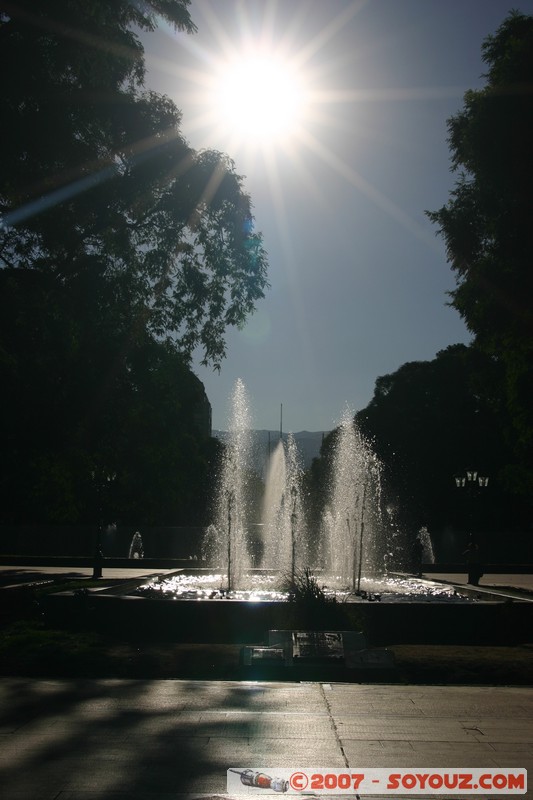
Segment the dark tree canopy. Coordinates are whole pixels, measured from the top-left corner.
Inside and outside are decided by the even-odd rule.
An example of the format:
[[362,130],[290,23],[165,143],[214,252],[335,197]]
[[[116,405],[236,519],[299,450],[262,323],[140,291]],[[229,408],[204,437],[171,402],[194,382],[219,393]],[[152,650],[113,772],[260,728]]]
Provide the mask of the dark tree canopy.
[[508,406],[523,455],[533,444],[533,419],[531,407],[533,392],[533,273],[532,267],[533,227],[531,223],[531,189],[533,181],[533,18],[513,11],[493,35],[487,38],[482,47],[483,58],[488,68],[485,88],[465,93],[463,109],[448,120],[452,167],[459,175],[447,205],[429,214],[445,241],[449,260],[456,274],[457,288],[451,293],[452,303],[475,335],[476,343],[504,364]]
[[528,513],[522,501],[513,497],[506,487],[506,471],[513,454],[505,433],[507,413],[501,390],[503,367],[480,349],[463,345],[453,345],[440,352],[430,361],[405,363],[395,373],[377,378],[374,396],[368,406],[356,415],[356,420],[363,433],[371,440],[384,466],[385,496],[398,510],[403,524],[416,530],[423,524],[434,530],[450,525],[460,529],[465,523],[464,509],[458,501],[454,477],[476,468],[481,474],[490,476],[490,486],[483,503],[483,530],[513,529],[524,530],[528,523]]
[[63,283],[102,280],[112,287],[115,309],[159,337],[168,337],[186,358],[200,345],[207,361],[218,366],[224,355],[224,331],[229,326],[242,324],[266,288],[266,261],[260,236],[254,233],[250,201],[230,160],[218,152],[194,152],[179,132],[180,113],[169,98],[144,90],[143,48],[132,27],[151,30],[159,13],[182,30],[193,31],[186,0],[169,0],[150,5],[118,0],[60,0],[45,3],[29,0],[15,3],[0,3],[0,62],[2,74],[11,76],[3,88],[0,142],[4,164],[0,184],[0,213],[3,222],[0,241],[0,263],[10,267],[41,269]]
[[87,304],[85,290],[74,296],[41,271],[5,270],[0,271],[0,375],[2,386],[0,428],[5,464],[0,476],[0,523],[80,523],[97,521],[97,491],[108,475],[116,476],[106,495],[105,521],[132,525],[205,524],[216,448],[199,413],[209,413],[202,384],[167,342],[157,342],[140,328],[130,334],[114,326],[112,317],[107,315],[105,295],[99,295],[100,303]]
[[[472,513],[465,495],[458,499],[453,476],[473,467],[490,476],[490,488],[474,518],[481,534],[493,533],[494,553],[505,560],[508,541],[501,543],[501,532],[514,533],[524,555],[531,523],[533,428],[533,226],[531,222],[531,197],[533,176],[533,17],[512,12],[493,36],[488,37],[483,46],[483,58],[488,67],[486,87],[465,93],[464,108],[448,121],[452,168],[459,176],[446,206],[428,214],[445,240],[448,258],[457,277],[451,301],[474,335],[473,346],[452,345],[431,361],[406,363],[393,373],[377,378],[373,400],[355,416],[359,428],[373,444],[384,466],[384,502],[397,510],[401,528],[416,532],[422,524],[433,530],[463,530]],[[336,433],[328,436],[308,475],[308,488],[315,501],[315,520],[325,500],[323,488]]]
[[[483,547],[490,550],[494,559],[505,559],[510,551],[527,559],[531,556],[528,538],[531,516],[531,498],[516,496],[509,471],[514,455],[507,434],[507,411],[503,392],[504,366],[479,348],[457,344],[442,350],[432,361],[407,362],[393,373],[379,377],[376,381],[374,395],[368,406],[356,414],[355,421],[364,438],[370,442],[382,465],[382,487],[381,500],[383,525],[392,524],[414,540],[421,526],[428,526],[434,542],[444,547],[444,558],[458,557],[462,550],[457,544],[475,531]],[[312,502],[312,523],[317,527],[327,499],[327,488],[338,430],[324,438],[319,459],[314,459],[306,478],[306,489]],[[489,485],[482,498],[469,491],[458,492],[454,478],[472,468],[489,477]],[[510,537],[502,545],[502,534]]]
[[138,524],[202,524],[217,446],[198,426],[197,416],[206,402],[203,386],[189,369],[191,354],[198,347],[207,363],[218,366],[225,354],[225,329],[243,324],[267,286],[265,253],[260,235],[254,232],[251,202],[231,161],[220,152],[192,150],[180,131],[181,113],[170,99],[144,87],[144,54],[138,32],[154,30],[160,16],[181,31],[194,33],[187,0],[156,0],[150,3],[121,0],[0,0],[0,68],[5,79],[0,99],[2,168],[0,176],[0,338],[1,428],[5,468],[0,479],[0,522],[95,522],[95,482],[114,474],[108,521]]

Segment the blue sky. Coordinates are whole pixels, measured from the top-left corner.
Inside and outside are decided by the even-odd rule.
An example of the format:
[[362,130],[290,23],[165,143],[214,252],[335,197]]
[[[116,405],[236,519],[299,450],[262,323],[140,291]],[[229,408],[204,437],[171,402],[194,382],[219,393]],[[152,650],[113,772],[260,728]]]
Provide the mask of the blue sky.
[[[194,370],[204,384],[213,409],[213,427],[226,429],[229,399],[236,379],[242,378],[250,396],[254,427],[277,429],[282,402],[284,431],[329,430],[337,424],[346,406],[356,411],[369,404],[377,377],[394,371],[407,361],[428,360],[449,345],[471,339],[457,312],[447,306],[446,292],[454,287],[454,276],[446,262],[444,246],[423,211],[443,206],[455,181],[450,169],[446,119],[461,108],[464,91],[482,86],[481,41],[498,27],[512,7],[533,14],[533,2],[490,0],[296,0],[192,0],[191,13],[199,33],[188,37],[163,29],[144,38],[148,70],[147,85],[171,96],[183,113],[182,131],[193,147],[219,148],[232,158],[252,199],[257,229],[262,232],[269,259],[270,288],[244,330],[227,332],[227,357],[219,374],[194,362]],[[298,132],[281,141],[256,143],[252,137],[231,136],[210,112],[209,82],[229,59],[250,47],[274,52],[298,68],[307,93],[308,110]]]

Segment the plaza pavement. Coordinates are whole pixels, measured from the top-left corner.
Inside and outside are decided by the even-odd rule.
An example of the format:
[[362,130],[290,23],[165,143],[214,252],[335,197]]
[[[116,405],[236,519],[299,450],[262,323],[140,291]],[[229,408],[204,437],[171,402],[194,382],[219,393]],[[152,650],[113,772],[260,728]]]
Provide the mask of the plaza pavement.
[[[356,684],[127,680],[51,680],[10,677],[0,679],[0,799],[7,800],[177,800],[182,797],[226,797],[227,767],[258,769],[325,767],[350,769],[375,768],[526,768],[533,776],[533,688],[504,687],[414,686]],[[481,585],[497,585],[533,589],[532,576],[485,576]],[[281,797],[262,790],[254,790],[254,797]],[[142,569],[127,575],[120,569],[120,577],[142,577]],[[461,576],[443,576],[438,577],[461,583]],[[533,798],[533,788],[525,796]]]
[[[493,589],[499,590],[508,588],[520,590],[533,593],[533,574],[529,573],[487,573],[481,578],[479,584],[480,588]],[[429,580],[443,581],[460,585],[468,586],[468,578],[466,573],[442,573],[432,572],[423,576]]]
[[[93,573],[92,568],[78,567],[53,567],[5,565],[0,567],[0,587],[7,588],[55,579],[86,578],[91,578]],[[168,569],[148,570],[144,568],[109,568],[104,566],[103,572],[102,583],[105,587],[105,580],[140,580],[153,574],[162,575],[175,571]]]
[[[38,680],[7,678],[0,680],[0,796],[5,800],[168,800],[190,795],[199,797],[226,796],[226,772],[229,767],[260,769],[320,767],[356,769],[383,767],[394,769],[522,767],[533,771],[533,688],[430,687],[345,684],[113,680]],[[266,790],[255,790],[254,796],[270,797]]]
[[[26,566],[20,565],[0,565],[0,608],[4,597],[9,603],[9,595],[4,595],[2,590],[38,584],[54,580],[91,579],[93,571],[91,567]],[[511,599],[520,599],[533,602],[533,572],[525,573],[499,573],[487,574],[482,577],[479,585],[480,593],[496,591]],[[106,581],[115,583],[122,582],[141,582],[149,577],[160,576],[175,572],[175,568],[154,570],[146,567],[108,567],[103,565],[102,587],[106,587]],[[441,573],[431,572],[421,576],[427,580],[448,583],[459,587],[468,585],[467,573]],[[408,573],[395,573],[403,577],[409,577]]]
[[[12,585],[16,585],[54,578],[69,577],[90,578],[92,574],[92,568],[86,567],[52,567],[5,565],[0,567],[0,585],[6,588]],[[519,590],[533,591],[533,573],[518,574],[514,573],[505,574],[501,573],[485,574],[480,581],[480,588],[491,588],[514,587]],[[126,568],[106,567],[104,561],[103,572],[103,585],[106,580],[130,580],[141,579],[152,574],[163,575],[175,569],[159,569],[155,571],[140,567],[132,568]],[[444,581],[460,585],[467,585],[467,576],[466,572],[458,573],[440,573],[432,572],[423,576],[429,580]]]

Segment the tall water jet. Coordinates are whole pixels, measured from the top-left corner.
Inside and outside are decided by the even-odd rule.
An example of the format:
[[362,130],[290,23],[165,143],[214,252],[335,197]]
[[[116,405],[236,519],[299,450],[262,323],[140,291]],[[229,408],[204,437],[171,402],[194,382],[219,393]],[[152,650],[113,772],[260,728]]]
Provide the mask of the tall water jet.
[[280,439],[270,457],[267,470],[261,520],[262,528],[263,551],[261,564],[262,568],[275,568],[280,562],[283,546],[283,534],[286,528],[286,515],[288,506],[286,502],[286,468],[284,442]]
[[129,550],[128,558],[135,559],[144,558],[144,549],[143,544],[142,537],[139,531],[136,531],[133,536],[131,542]]
[[262,514],[263,553],[262,567],[287,571],[293,581],[296,570],[304,566],[305,554],[305,517],[302,505],[301,489],[302,469],[299,462],[297,447],[293,436],[289,434],[286,445],[280,440],[271,457],[267,472]]
[[[430,588],[426,580],[413,582],[392,575],[389,569],[402,549],[410,555],[394,517],[395,507],[390,504],[384,509],[390,518],[381,520],[381,466],[370,445],[356,426],[351,410],[346,411],[323,456],[330,475],[326,492],[327,498],[321,521],[312,532],[318,535],[310,541],[302,495],[302,471],[294,438],[290,434],[285,446],[281,440],[272,458],[268,475],[262,527],[250,525],[252,506],[247,497],[251,493],[253,469],[253,437],[246,391],[242,381],[238,381],[233,392],[231,417],[219,479],[215,522],[209,526],[204,544],[204,553],[210,566],[221,568],[213,575],[201,569],[150,582],[140,589],[152,596],[166,596],[182,600],[285,601],[291,592],[279,585],[279,573],[292,579],[292,587],[299,585],[299,570],[320,567],[327,595],[348,602],[379,599],[385,602],[398,602],[408,598],[456,602],[458,598],[455,588],[438,585]],[[255,544],[262,555],[261,570],[251,570],[251,549]],[[428,548],[431,544],[429,533],[422,528],[420,535]],[[262,528],[264,536],[260,543],[256,542],[257,527]],[[254,539],[248,532],[256,527]]]
[[330,498],[325,510],[322,523],[322,532],[326,546],[326,568],[329,575],[359,593],[363,574],[377,570],[380,495],[381,490],[379,461],[356,425],[351,411],[346,410],[337,431],[333,454]]
[[435,563],[435,558],[432,543],[431,537],[427,527],[425,526],[420,528],[418,535],[422,548],[422,559],[424,563]]
[[232,591],[238,587],[242,576],[250,567],[251,563],[248,547],[248,515],[247,482],[251,469],[251,420],[248,397],[244,383],[239,378],[236,382],[231,400],[231,409],[228,432],[216,502],[216,518],[214,524],[209,527],[205,547],[213,563],[220,566],[225,565],[227,572],[227,590]]

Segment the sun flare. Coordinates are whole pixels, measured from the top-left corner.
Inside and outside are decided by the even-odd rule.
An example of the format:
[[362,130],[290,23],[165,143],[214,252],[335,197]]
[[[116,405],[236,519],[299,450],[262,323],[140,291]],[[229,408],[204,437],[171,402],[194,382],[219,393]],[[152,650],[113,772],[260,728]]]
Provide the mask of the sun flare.
[[[309,25],[309,9],[306,0],[289,4],[266,2],[256,9],[255,5],[229,0],[223,4],[213,0],[197,0],[197,7],[208,46],[179,36],[179,45],[194,56],[195,61],[167,62],[158,55],[153,58],[154,68],[167,70],[177,78],[177,98],[184,115],[184,129],[193,147],[219,150],[233,159],[244,175],[261,168],[278,205],[282,204],[281,175],[288,165],[301,184],[318,199],[323,198],[322,188],[309,164],[309,159],[320,162],[340,173],[360,190],[361,182],[348,163],[344,163],[328,140],[345,132],[346,120],[335,109],[353,105],[361,99],[361,91],[347,88],[344,70],[338,87],[331,81],[345,62],[332,47],[337,36],[362,8],[364,0],[352,0],[336,14],[325,13],[321,26]],[[222,12],[228,3],[239,7],[234,18]]]
[[252,55],[236,58],[218,68],[213,87],[213,108],[218,124],[230,135],[250,141],[270,143],[291,137],[303,121],[305,102],[305,93],[302,79],[288,62],[272,56],[257,56]]

